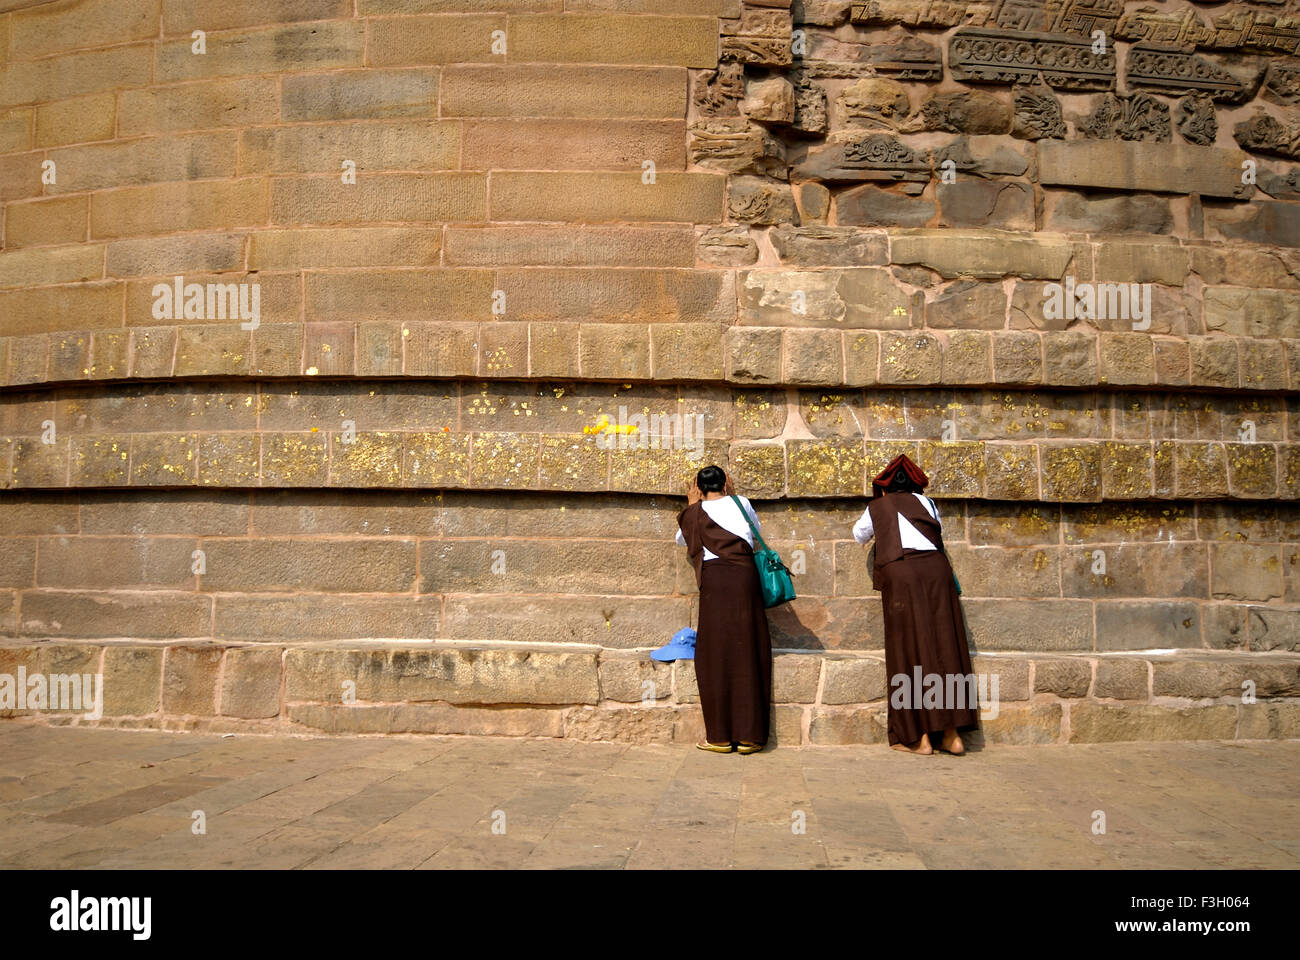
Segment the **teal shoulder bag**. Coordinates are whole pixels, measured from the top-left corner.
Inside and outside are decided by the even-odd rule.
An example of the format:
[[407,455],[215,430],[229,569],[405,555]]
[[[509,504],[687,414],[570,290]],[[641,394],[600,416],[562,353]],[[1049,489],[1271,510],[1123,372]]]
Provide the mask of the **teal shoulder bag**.
[[757,569],[765,607],[770,608],[790,601],[796,598],[789,570],[784,564],[775,550],[769,550],[738,497],[732,494],[733,499],[750,528],[756,542],[754,558]]

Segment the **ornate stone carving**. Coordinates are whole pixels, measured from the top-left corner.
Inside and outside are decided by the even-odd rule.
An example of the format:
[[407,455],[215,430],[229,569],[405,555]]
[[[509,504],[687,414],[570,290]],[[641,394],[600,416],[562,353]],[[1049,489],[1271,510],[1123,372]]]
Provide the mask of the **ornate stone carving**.
[[1253,116],[1236,124],[1234,128],[1234,138],[1243,149],[1295,159],[1300,157],[1300,119],[1285,123],[1262,111],[1257,111]]
[[[995,25],[1001,28],[1013,30],[1047,30],[1054,18],[1053,12],[1045,8],[1045,4],[1040,0],[1000,0],[995,16]],[[1059,0],[1053,0],[1053,6],[1059,6]]]
[[894,80],[883,77],[861,79],[843,90],[837,100],[842,116],[851,121],[865,121],[864,125],[877,125],[896,130],[912,111],[906,87]]
[[1010,132],[1012,113],[1011,106],[990,93],[977,90],[949,93],[932,93],[921,106],[920,110],[902,127],[902,132],[939,131],[973,134],[1004,134]]
[[1013,90],[1013,116],[1012,135],[1020,139],[1032,140],[1047,139],[1065,139],[1066,127],[1060,103],[1045,87],[1038,90],[1018,84]]
[[731,177],[728,184],[728,215],[735,222],[761,224],[798,223],[798,216],[791,189],[787,184],[774,184],[756,177]]
[[877,74],[902,81],[929,81],[942,79],[943,72],[941,52],[938,47],[915,36],[904,36],[893,42],[873,45],[868,48],[864,60],[873,66]]
[[1251,10],[1236,10],[1214,18],[1215,35],[1212,45],[1219,49],[1239,49],[1294,54],[1300,51],[1300,16],[1289,16],[1258,12]]
[[792,128],[804,134],[817,135],[824,135],[829,127],[826,91],[801,70],[792,74],[795,97],[795,110]]
[[943,70],[941,50],[933,44],[900,31],[889,34],[883,39],[870,43],[853,43],[820,34],[810,37],[806,68],[817,76],[842,77],[885,76],[902,81],[928,81],[942,79]]
[[1189,51],[1199,46],[1209,46],[1213,41],[1216,32],[1201,20],[1196,11],[1192,9],[1176,12],[1159,11],[1151,7],[1143,7],[1139,9],[1125,12],[1116,26],[1114,36],[1118,39],[1168,48],[1175,48]]
[[1093,53],[1091,39],[1058,34],[993,30],[978,28],[963,28],[953,34],[949,48],[949,61],[952,79],[980,83],[1032,83],[1041,79],[1053,88],[1105,90],[1114,88],[1116,73],[1116,57],[1111,47],[1103,54]]
[[767,66],[789,66],[792,62],[792,24],[789,10],[767,10],[746,8],[738,21],[722,21],[720,60]]
[[941,169],[945,161],[952,160],[955,172],[986,178],[990,177],[1021,176],[1027,172],[1028,162],[1024,155],[1008,147],[999,147],[991,154],[975,156],[972,152],[969,140],[966,136],[961,136],[933,153],[933,162],[936,169]]
[[784,146],[762,128],[742,118],[729,118],[719,117],[693,123],[689,128],[688,145],[691,162],[707,168],[734,173],[754,173],[785,179],[787,172]]
[[696,76],[693,101],[700,113],[707,116],[739,116],[739,100],[744,97],[745,89],[742,63],[737,62],[721,63],[717,70]]
[[1232,102],[1243,100],[1252,92],[1248,86],[1227,71],[1201,56],[1174,50],[1134,47],[1129,51],[1125,67],[1125,75],[1130,86],[1143,89],[1154,89],[1160,92],[1171,93],[1198,92],[1207,94],[1216,100]]
[[1166,104],[1146,94],[1140,93],[1130,97],[1121,98],[1111,94],[1106,95],[1092,115],[1079,125],[1079,129],[1088,137],[1096,139],[1117,139],[1121,140],[1167,142],[1172,138],[1169,108]]
[[1190,143],[1207,146],[1213,144],[1217,138],[1218,124],[1214,105],[1211,100],[1204,96],[1190,95],[1181,99],[1177,104],[1176,121],[1180,135]]
[[959,0],[853,0],[850,9],[850,22],[869,24],[885,23],[922,27],[946,28],[963,24],[980,25],[989,22],[992,11],[998,0],[976,0],[972,3]]
[[747,85],[745,100],[741,103],[741,111],[749,118],[759,122],[786,125],[793,122],[795,109],[794,89],[789,80],[781,76],[775,76],[760,80],[751,80]]
[[1263,97],[1273,102],[1290,105],[1300,102],[1300,60],[1283,60],[1275,59],[1270,62],[1263,83]]
[[811,179],[829,181],[929,181],[931,166],[929,152],[921,153],[913,150],[892,135],[881,133],[861,135],[848,140],[830,144],[814,152],[802,163],[796,165],[792,174],[799,180]]
[[1148,6],[1123,13],[1115,29],[1117,39],[1183,49],[1251,50],[1274,53],[1295,53],[1300,45],[1300,16],[1281,15],[1248,10],[1236,10],[1214,17],[1212,23],[1206,23],[1195,10],[1163,11]]
[[1113,35],[1115,27],[1124,9],[1124,0],[1068,0],[1061,9],[1052,27],[1054,31],[1087,37],[1091,37],[1094,31],[1101,30],[1109,37]]
[[728,61],[767,66],[789,66],[792,62],[789,38],[758,36],[722,36],[721,41],[719,61]]

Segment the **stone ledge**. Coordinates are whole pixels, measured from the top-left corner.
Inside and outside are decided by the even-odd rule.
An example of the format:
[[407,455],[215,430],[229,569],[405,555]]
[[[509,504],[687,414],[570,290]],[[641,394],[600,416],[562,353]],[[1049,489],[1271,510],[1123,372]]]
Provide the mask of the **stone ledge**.
[[[576,651],[555,645],[311,644],[297,647],[200,643],[154,644],[0,643],[0,673],[104,674],[104,716],[96,722],[64,712],[0,710],[0,717],[103,726],[278,733],[306,730],[356,734],[420,733],[550,737],[641,742],[690,741],[702,735],[692,661],[658,664],[639,651]],[[1184,653],[1099,655],[976,654],[973,663],[985,704],[982,739],[999,743],[1093,742],[1122,740],[1269,739],[1300,737],[1300,655]],[[774,657],[774,719],[778,744],[884,743],[885,673],[882,653],[783,652]],[[1253,702],[1241,702],[1244,681],[1254,683]]]
[[[164,378],[182,382],[220,377],[224,381],[313,378],[460,379],[848,387],[953,385],[999,387],[1163,387],[1218,391],[1282,392],[1300,390],[1300,340],[1279,336],[1265,321],[1298,296],[1294,291],[1239,291],[1234,288],[1209,287],[1222,309],[1208,334],[1173,332],[1155,335],[1127,330],[994,329],[945,320],[926,326],[902,316],[899,323],[849,325],[833,318],[820,323],[794,313],[747,323],[459,323],[268,323],[251,332],[232,324],[200,324],[0,337],[0,386],[121,383]],[[978,307],[979,290],[960,294]],[[1278,302],[1257,303],[1267,293]]]
[[741,488],[765,499],[866,496],[878,467],[902,452],[925,464],[934,483],[927,491],[936,497],[1068,503],[1170,499],[1300,500],[1300,443],[1259,441],[1251,443],[1170,440],[916,441],[836,437],[756,441],[703,438],[694,457],[688,449],[607,448],[598,436],[504,431],[464,432],[443,428],[443,432],[379,430],[355,433],[351,441],[339,430],[292,432],[116,433],[111,435],[61,436],[48,445],[35,436],[0,436],[0,489],[127,488],[290,488],[540,490],[677,494],[702,463],[725,464]]

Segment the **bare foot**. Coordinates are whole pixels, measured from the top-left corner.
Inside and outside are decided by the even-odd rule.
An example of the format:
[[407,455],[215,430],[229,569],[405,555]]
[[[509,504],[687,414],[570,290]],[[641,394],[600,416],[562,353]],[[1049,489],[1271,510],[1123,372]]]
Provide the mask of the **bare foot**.
[[965,750],[964,744],[955,728],[948,728],[943,733],[940,749],[953,755],[960,755],[964,754]]
[[919,741],[909,745],[900,743],[891,745],[893,749],[918,755],[931,755],[933,751],[927,734],[923,734]]

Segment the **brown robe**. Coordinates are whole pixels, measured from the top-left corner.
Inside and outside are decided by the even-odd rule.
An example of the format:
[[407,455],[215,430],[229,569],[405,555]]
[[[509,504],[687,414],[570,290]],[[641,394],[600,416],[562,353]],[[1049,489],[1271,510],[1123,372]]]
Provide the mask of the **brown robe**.
[[[940,524],[911,493],[887,493],[868,504],[875,535],[875,580],[882,593],[888,696],[888,742],[913,744],[925,733],[934,734],[949,727],[966,728],[978,726],[978,701],[972,694],[974,675],[969,654],[965,624],[950,564],[944,551]],[[900,514],[938,549],[931,551],[903,548],[897,518]],[[938,675],[942,684],[938,703],[925,707],[926,676]]]
[[[771,710],[772,660],[769,628],[752,547],[743,539],[721,527],[697,503],[688,506],[677,516],[700,589],[695,669],[707,740],[714,743],[767,743]],[[702,557],[705,546],[717,557],[706,562]]]

